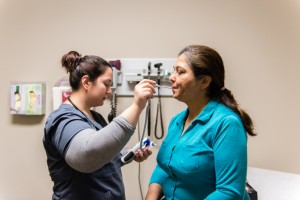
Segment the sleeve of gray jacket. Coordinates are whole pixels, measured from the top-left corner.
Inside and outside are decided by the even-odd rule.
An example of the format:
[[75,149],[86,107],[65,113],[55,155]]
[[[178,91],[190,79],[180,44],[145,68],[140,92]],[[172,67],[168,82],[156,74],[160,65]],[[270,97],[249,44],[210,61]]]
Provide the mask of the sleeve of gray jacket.
[[86,129],[81,131],[74,137],[70,143],[67,151],[65,155],[65,160],[70,166],[76,170],[81,172],[88,173],[95,171],[113,159],[122,150],[129,140],[134,133],[135,129],[129,122],[122,117],[118,116],[109,124],[105,127],[97,131],[93,129]]

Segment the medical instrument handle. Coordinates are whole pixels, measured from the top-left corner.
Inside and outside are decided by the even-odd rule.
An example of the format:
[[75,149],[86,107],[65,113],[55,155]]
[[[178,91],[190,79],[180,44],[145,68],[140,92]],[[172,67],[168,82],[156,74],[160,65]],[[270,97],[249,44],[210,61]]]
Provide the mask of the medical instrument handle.
[[[133,158],[135,154],[138,150],[139,148],[140,150],[140,142],[138,142],[132,149],[123,156],[121,158],[122,163],[126,164],[126,163],[130,162]],[[151,147],[156,145],[152,142],[151,143],[150,139],[147,137],[143,139],[143,143],[142,150],[143,150],[147,147]]]

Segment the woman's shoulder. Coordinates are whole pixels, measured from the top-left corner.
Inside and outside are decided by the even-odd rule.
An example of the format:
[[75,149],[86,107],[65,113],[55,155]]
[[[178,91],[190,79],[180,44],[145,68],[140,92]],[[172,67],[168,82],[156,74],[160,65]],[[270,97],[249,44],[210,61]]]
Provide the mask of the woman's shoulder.
[[221,103],[220,103],[216,109],[214,114],[214,118],[216,122],[217,121],[222,124],[234,124],[240,126],[242,126],[242,121],[239,115],[231,109],[225,105]]
[[217,107],[216,106],[216,110],[215,112],[220,116],[229,116],[238,117],[237,113],[236,113],[230,108],[224,104],[223,103],[219,103]]
[[79,113],[78,112],[74,107],[67,104],[62,104],[55,110],[51,112],[46,121],[46,128],[49,126],[53,126],[58,123],[61,123],[64,119],[68,120],[72,120],[78,118],[78,119],[81,118]]
[[62,116],[66,114],[71,115],[69,114],[75,113],[75,111],[74,107],[69,105],[70,104],[61,104],[57,109],[51,112],[48,118],[48,119],[53,118],[61,117]]

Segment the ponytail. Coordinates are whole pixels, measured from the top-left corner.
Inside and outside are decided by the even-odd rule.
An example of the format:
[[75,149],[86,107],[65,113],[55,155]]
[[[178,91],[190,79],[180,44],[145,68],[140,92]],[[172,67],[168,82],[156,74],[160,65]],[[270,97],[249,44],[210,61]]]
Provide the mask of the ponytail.
[[226,89],[227,88],[222,88],[221,93],[218,98],[218,100],[234,111],[234,112],[238,114],[242,121],[244,127],[247,133],[251,136],[255,136],[257,135],[254,131],[254,126],[251,118],[250,115],[241,108],[236,101],[230,90]]

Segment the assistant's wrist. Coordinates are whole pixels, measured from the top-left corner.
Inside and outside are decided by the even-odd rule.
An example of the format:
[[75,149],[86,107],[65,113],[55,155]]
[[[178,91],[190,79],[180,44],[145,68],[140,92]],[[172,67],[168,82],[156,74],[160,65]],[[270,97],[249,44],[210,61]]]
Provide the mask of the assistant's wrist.
[[145,106],[144,104],[136,101],[135,101],[130,105],[132,106],[130,106],[133,111],[133,112],[138,113],[138,115],[142,112]]

